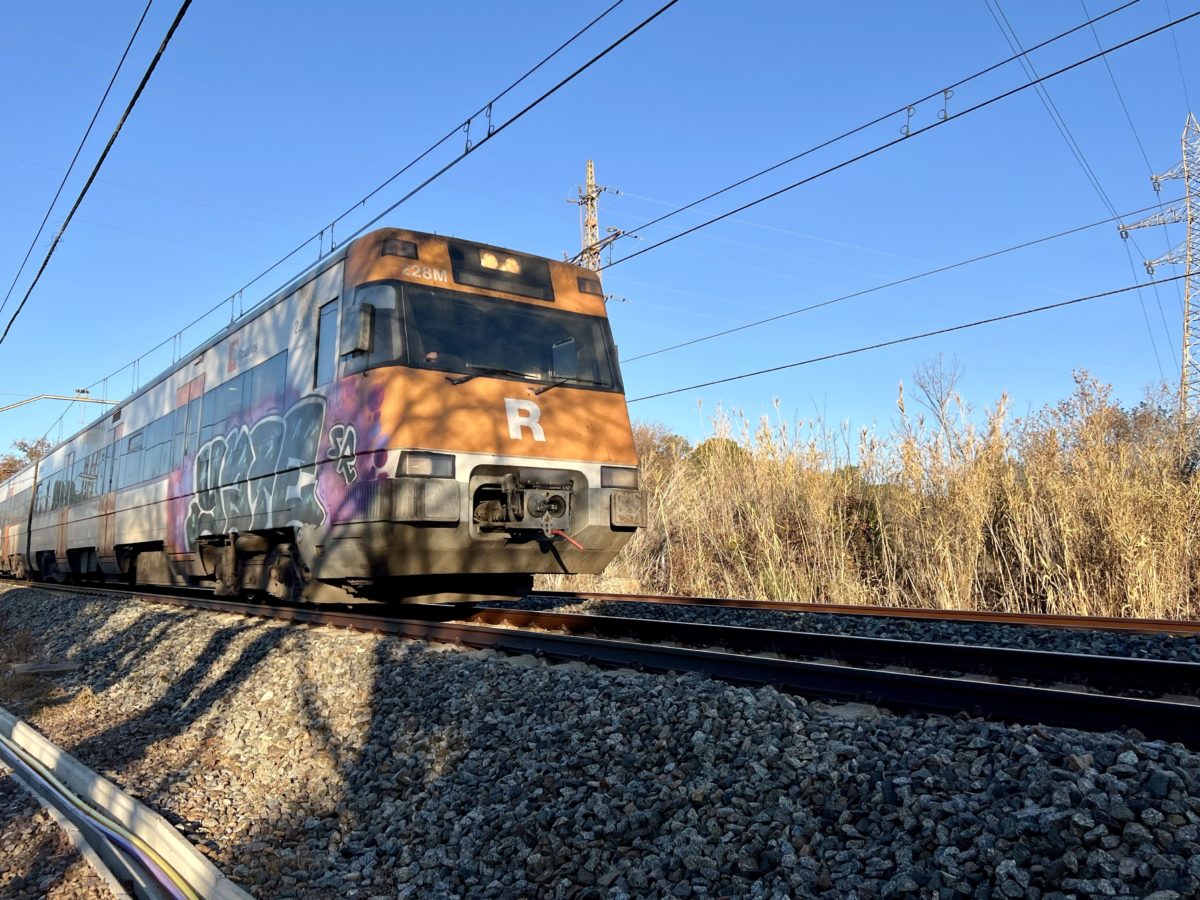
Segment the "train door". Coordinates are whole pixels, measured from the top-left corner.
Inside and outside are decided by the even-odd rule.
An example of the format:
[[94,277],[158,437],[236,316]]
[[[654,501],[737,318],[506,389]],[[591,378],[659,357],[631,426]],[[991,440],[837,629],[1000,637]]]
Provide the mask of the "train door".
[[317,334],[316,361],[314,369],[314,387],[318,388],[331,382],[335,379],[338,354],[339,303],[337,297],[317,307]]
[[56,481],[52,488],[53,502],[58,508],[56,535],[56,557],[62,567],[67,566],[68,532],[68,522],[72,489],[71,475],[73,470],[76,455],[74,449],[68,453],[62,470],[55,475]]
[[115,555],[114,542],[116,518],[115,511],[116,498],[115,487],[115,472],[117,467],[119,443],[123,435],[124,425],[118,421],[122,411],[118,410],[110,420],[110,431],[100,470],[99,487],[101,494],[99,507],[100,523],[97,545],[98,564],[102,572],[108,576],[120,575],[120,567]]
[[337,377],[339,311],[342,282],[343,262],[338,262],[301,287],[287,300],[288,314],[292,319],[291,334],[288,344],[288,396],[294,400],[319,391]]
[[195,552],[187,543],[183,523],[195,487],[194,462],[198,444],[202,400],[206,375],[200,374],[176,391],[171,469],[174,474],[170,481],[171,489],[165,547],[172,571],[183,576],[205,574]]

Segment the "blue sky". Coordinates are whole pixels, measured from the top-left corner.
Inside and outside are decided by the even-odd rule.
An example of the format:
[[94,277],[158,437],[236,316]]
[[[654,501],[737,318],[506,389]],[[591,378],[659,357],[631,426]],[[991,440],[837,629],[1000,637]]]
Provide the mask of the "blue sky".
[[[0,355],[0,403],[92,384],[166,338],[321,228],[611,3],[242,3],[196,0]],[[631,360],[664,346],[1105,218],[1110,213],[1030,89],[604,272],[611,316],[630,398],[1134,283],[1128,256],[1114,227],[1107,226],[675,352]],[[579,249],[578,210],[568,203],[591,157],[601,183],[622,190],[602,197],[601,225],[628,229],[1012,55],[985,1],[831,4],[682,2],[383,220],[383,224],[452,234],[550,256]],[[965,398],[983,408],[1007,392],[1016,414],[1065,397],[1075,368],[1086,368],[1131,403],[1154,381],[1178,381],[1180,291],[1170,285],[1046,314],[632,405],[631,414],[701,438],[716,407],[785,416],[886,427],[895,415],[896,385],[938,353],[960,360]],[[64,0],[10,8],[0,39],[0,81],[7,127],[0,132],[0,291],[6,290],[145,3]],[[1200,99],[1196,19],[1169,31],[1111,55],[1110,65],[1152,167],[1162,171],[1177,162],[1189,91]],[[1102,60],[1046,82],[1051,98],[1118,213],[1155,203],[1145,162]],[[896,137],[902,115],[616,245],[614,259]],[[178,7],[157,0],[51,223],[60,223]],[[660,5],[630,0],[494,109],[501,122]],[[1024,45],[1030,46],[1087,19],[1083,3],[1004,0],[1001,8]],[[0,447],[17,437],[68,434],[97,410],[44,401],[0,416]],[[1194,0],[1143,0],[1096,25],[1107,47],[1198,8]],[[455,140],[338,225],[339,237],[357,228],[460,151]],[[947,107],[951,115],[1026,81],[1013,64],[956,90]],[[1096,38],[1086,29],[1031,57],[1042,74],[1096,52]],[[243,296],[246,307],[316,258],[316,242]],[[1183,231],[1134,233],[1145,255],[1160,255]],[[184,335],[184,351],[227,322],[228,307]],[[128,368],[107,383],[108,398],[127,395],[136,380]],[[140,365],[143,380],[170,362],[170,345]],[[913,127],[936,122],[940,99],[916,107]],[[1086,0],[1093,16],[1120,4]],[[1179,197],[1179,182],[1167,182],[1163,199]],[[31,266],[18,282],[17,300],[34,273]]]

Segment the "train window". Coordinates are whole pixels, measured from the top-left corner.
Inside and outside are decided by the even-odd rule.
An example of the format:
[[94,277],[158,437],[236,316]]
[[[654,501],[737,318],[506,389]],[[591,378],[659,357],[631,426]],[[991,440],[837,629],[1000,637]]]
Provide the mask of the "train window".
[[248,424],[274,412],[282,411],[285,388],[287,354],[285,350],[244,374],[246,384],[243,394],[243,405],[244,421]]
[[167,415],[149,424],[144,431],[144,446],[140,480],[159,477],[169,471],[171,456],[172,424],[172,415]]
[[51,489],[51,509],[59,509],[66,506],[70,501],[70,491],[71,483],[69,478],[70,474],[69,470],[65,469],[57,473],[54,477]]
[[242,393],[245,376],[241,375],[207,392],[204,397],[203,412],[200,437],[200,444],[206,444],[215,437],[226,435],[236,425],[236,419],[241,415]]
[[72,468],[72,502],[80,502],[91,498],[100,493],[99,486],[99,475],[105,450],[97,450],[86,457]]
[[106,493],[112,490],[113,462],[116,444],[108,444],[103,448],[98,469],[98,493]]
[[186,447],[188,403],[177,408],[172,415],[173,421],[172,456],[172,469],[181,466],[185,455]]
[[83,473],[87,463],[88,458],[85,458],[75,463],[71,470],[69,478],[70,492],[70,502],[75,503],[87,499],[89,495],[85,491]]
[[320,386],[331,382],[335,377],[337,353],[337,323],[338,303],[336,299],[319,308],[315,374],[315,386]]
[[621,388],[613,361],[616,355],[605,318],[500,301],[436,289],[408,286],[404,288],[404,315],[410,349],[407,365],[478,376],[513,378],[552,384],[566,384],[612,390]]
[[198,448],[198,437],[200,428],[201,414],[201,399],[198,397],[191,400],[188,405],[187,436],[186,447],[194,451]]
[[119,445],[123,451],[118,461],[117,478],[117,488],[122,489],[141,481],[143,434],[140,430],[129,437]]
[[351,374],[365,369],[395,361],[403,351],[401,336],[402,324],[398,316],[396,286],[391,284],[373,284],[356,288],[353,303],[345,305],[344,309],[340,343],[341,355],[345,357],[344,374]]

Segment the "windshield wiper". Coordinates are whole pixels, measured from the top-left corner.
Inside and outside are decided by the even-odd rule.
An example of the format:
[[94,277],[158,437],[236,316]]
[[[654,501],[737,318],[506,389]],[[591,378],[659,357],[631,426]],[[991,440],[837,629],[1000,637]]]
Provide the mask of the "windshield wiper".
[[467,363],[465,368],[477,370],[454,379],[447,375],[447,380],[452,384],[456,385],[464,383],[482,375],[504,375],[526,379],[533,377],[529,373],[521,372],[511,369],[500,367],[483,366]]
[[605,382],[573,377],[561,379],[550,384],[541,387],[532,392],[536,395],[542,394],[556,387],[567,384],[605,385]]

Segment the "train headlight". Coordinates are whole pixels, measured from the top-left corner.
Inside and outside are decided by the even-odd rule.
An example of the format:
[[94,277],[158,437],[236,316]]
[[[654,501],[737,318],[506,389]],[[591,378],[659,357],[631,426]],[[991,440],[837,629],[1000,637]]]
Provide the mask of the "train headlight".
[[601,486],[605,488],[637,489],[639,485],[639,469],[633,468],[601,466]]
[[495,270],[511,274],[521,274],[521,263],[515,256],[499,254],[489,250],[480,250],[480,264],[482,268]]
[[401,454],[397,475],[408,476],[442,478],[453,478],[455,473],[455,459],[453,455],[421,451],[406,451]]

